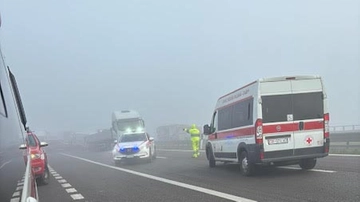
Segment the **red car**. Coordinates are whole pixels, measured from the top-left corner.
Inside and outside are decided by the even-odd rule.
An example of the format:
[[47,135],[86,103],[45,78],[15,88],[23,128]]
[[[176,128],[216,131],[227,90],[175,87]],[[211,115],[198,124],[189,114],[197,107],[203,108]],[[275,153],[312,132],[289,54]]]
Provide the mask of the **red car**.
[[26,141],[27,145],[24,144],[20,146],[20,149],[26,149],[26,151],[24,151],[24,159],[26,164],[27,162],[27,154],[31,154],[31,164],[32,170],[36,178],[40,184],[44,184],[45,185],[49,183],[49,172],[48,165],[47,156],[43,147],[47,146],[49,145],[45,142],[40,142],[38,138],[34,133],[30,132],[28,132],[26,139]]

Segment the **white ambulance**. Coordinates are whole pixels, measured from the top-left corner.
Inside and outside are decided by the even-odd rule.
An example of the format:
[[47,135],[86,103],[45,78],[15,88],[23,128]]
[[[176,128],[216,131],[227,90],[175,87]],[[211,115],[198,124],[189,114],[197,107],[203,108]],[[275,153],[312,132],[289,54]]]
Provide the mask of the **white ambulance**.
[[299,164],[302,169],[311,169],[315,167],[317,158],[328,156],[329,146],[329,114],[327,110],[327,98],[321,77],[317,76],[294,76],[290,77],[262,78],[219,98],[210,125],[204,125],[204,134],[208,136],[208,142],[206,146],[206,152],[210,167],[215,167],[216,161],[225,162],[236,162],[240,164],[240,169],[243,175],[247,176],[253,174],[255,165],[288,165]]

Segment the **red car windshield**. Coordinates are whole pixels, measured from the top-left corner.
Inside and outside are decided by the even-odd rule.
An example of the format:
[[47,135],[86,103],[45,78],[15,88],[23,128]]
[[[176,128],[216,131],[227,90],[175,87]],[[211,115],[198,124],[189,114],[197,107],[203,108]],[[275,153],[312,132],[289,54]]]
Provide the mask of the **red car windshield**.
[[27,138],[27,142],[30,147],[36,147],[37,145],[37,143],[33,135],[28,135]]

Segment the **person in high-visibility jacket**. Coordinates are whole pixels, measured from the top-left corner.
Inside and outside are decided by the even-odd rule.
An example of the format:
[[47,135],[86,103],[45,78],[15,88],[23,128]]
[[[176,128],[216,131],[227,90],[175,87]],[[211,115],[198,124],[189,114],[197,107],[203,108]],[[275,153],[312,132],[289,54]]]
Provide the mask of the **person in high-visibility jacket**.
[[197,128],[195,124],[192,124],[191,128],[189,129],[184,128],[184,131],[190,134],[191,135],[191,139],[193,152],[193,158],[197,158],[200,154],[199,150],[200,136],[200,132]]

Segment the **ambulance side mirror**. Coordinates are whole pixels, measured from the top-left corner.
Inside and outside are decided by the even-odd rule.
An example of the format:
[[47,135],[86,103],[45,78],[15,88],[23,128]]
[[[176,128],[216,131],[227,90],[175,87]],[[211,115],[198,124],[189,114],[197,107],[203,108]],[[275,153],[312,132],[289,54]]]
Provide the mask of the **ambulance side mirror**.
[[205,135],[210,135],[211,133],[211,129],[209,125],[207,123],[206,126],[205,124],[203,128],[204,134]]

